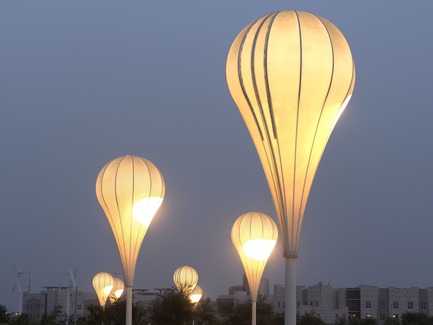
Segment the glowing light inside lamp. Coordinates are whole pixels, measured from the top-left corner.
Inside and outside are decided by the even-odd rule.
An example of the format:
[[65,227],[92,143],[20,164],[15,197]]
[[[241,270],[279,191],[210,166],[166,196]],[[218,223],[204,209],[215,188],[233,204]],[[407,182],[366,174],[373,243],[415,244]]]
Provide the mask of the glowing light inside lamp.
[[192,294],[190,297],[191,302],[194,303],[198,303],[200,300],[202,296],[201,294]]
[[267,260],[271,253],[277,241],[273,240],[249,240],[242,246],[244,251],[247,256],[256,260],[260,260],[262,261]]
[[124,289],[118,289],[120,290],[116,290],[114,293],[114,295],[117,299],[120,298],[123,293]]
[[105,294],[108,296],[110,293],[113,287],[113,285],[110,285],[103,288],[104,295]]
[[196,285],[194,289],[192,291],[189,297],[190,301],[195,304],[197,304],[200,300],[202,298],[203,292],[200,286],[198,285]]
[[154,215],[160,206],[164,198],[158,197],[151,197],[145,198],[140,200],[136,202],[133,208],[133,216],[137,221],[146,226],[149,227]]

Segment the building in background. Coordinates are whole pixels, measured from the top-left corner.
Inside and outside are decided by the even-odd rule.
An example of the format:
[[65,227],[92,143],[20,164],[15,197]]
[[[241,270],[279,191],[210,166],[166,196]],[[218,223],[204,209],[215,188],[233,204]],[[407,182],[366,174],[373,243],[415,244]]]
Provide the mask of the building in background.
[[[321,318],[324,322],[332,324],[341,319],[343,320],[373,318],[381,325],[389,318],[400,318],[403,314],[408,312],[424,314],[428,316],[433,316],[433,287],[423,288],[414,287],[408,288],[398,288],[394,287],[382,288],[370,285],[362,285],[350,288],[334,288],[330,285],[320,282],[311,286],[297,286],[297,315],[313,314]],[[89,315],[88,306],[93,305],[99,305],[95,292],[74,291],[69,287],[44,287],[40,293],[34,293],[24,292],[22,310],[26,314],[33,320],[40,321],[45,314],[49,315],[57,306],[61,307],[62,312],[71,316],[84,317]],[[285,289],[283,285],[273,285],[273,295],[270,294],[270,280],[262,277],[259,294],[265,302],[273,306],[274,313],[284,313],[285,304],[284,297]],[[232,306],[238,303],[248,302],[250,298],[248,284],[244,275],[241,285],[231,286],[228,290],[228,295],[221,295],[216,299],[218,310],[224,310],[225,305]],[[134,301],[148,307],[155,299],[174,288],[165,288],[152,290],[142,289],[134,289]]]
[[48,315],[53,312],[59,306],[65,315],[81,317],[89,315],[88,308],[91,305],[98,305],[98,300],[95,292],[76,291],[68,287],[44,287],[40,293],[31,293],[25,292],[23,296],[23,304],[22,309],[23,313],[29,315],[30,320],[40,321],[46,315]]
[[[247,278],[245,274],[243,274],[242,285],[236,285],[229,287],[229,295],[219,295],[216,300],[217,304],[217,310],[219,311],[224,310],[226,306],[232,306],[237,303],[242,303],[247,302],[250,298],[250,292]],[[260,298],[264,299],[266,303],[272,304],[270,293],[270,284],[269,279],[262,278],[260,283],[258,295]]]
[[[416,287],[406,288],[398,288],[394,287],[384,288],[368,285],[362,285],[352,288],[343,288],[335,289],[331,286],[320,283],[309,287],[301,286],[297,286],[297,312],[299,316],[307,314],[313,314],[319,317],[326,323],[334,323],[340,319],[359,319],[372,318],[376,319],[379,325],[383,324],[386,319],[391,318],[400,318],[405,313],[421,313],[429,316],[433,316],[433,286],[425,289]],[[284,287],[276,285],[274,287],[273,304],[275,313],[284,313]]]

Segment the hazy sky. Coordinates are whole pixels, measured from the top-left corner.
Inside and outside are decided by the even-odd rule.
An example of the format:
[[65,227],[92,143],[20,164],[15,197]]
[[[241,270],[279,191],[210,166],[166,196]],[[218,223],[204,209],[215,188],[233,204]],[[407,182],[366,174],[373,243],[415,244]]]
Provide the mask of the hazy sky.
[[[151,160],[163,173],[166,183],[165,199],[144,240],[136,269],[135,288],[171,287],[173,271],[181,265],[191,265],[198,271],[204,294],[213,298],[228,292],[228,287],[241,282],[243,269],[229,236],[232,224],[244,211],[259,210],[277,219],[262,167],[244,123],[228,91],[225,80],[226,55],[234,38],[248,23],[270,12],[285,9],[305,10],[327,18],[341,30],[350,44],[357,67],[357,79],[353,97],[331,137],[318,170],[307,207],[300,241],[297,284],[311,285],[321,281],[340,287],[368,284],[383,286],[433,286],[433,189],[433,108],[433,38],[432,1],[367,0],[361,1],[170,0],[164,1],[0,1],[0,219],[0,302],[13,311],[18,305],[18,293],[11,293],[14,282],[13,266],[20,266],[31,271],[31,292],[39,292],[42,286],[68,285],[66,278],[60,276],[61,268],[78,267],[77,283],[80,290],[92,290],[91,281],[95,273],[121,271],[118,253],[111,230],[95,196],[95,182],[100,169],[110,160],[126,154],[134,154]],[[280,242],[263,273],[273,284],[283,284],[284,268]]]

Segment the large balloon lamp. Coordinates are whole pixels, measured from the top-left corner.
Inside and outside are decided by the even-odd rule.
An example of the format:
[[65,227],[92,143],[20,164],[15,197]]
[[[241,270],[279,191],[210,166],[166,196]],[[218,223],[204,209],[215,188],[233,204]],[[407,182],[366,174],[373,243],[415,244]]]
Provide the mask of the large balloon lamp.
[[284,257],[286,261],[285,288],[285,325],[296,325],[296,259],[298,255],[298,245],[305,208],[316,171],[328,140],[337,121],[350,99],[354,88],[355,80],[355,66],[348,43],[340,31],[326,19],[306,12],[287,10],[264,15],[244,28],[234,41],[228,55],[226,69],[227,82],[231,94],[246,124],[260,158],[269,186],[278,217]]
[[108,220],[114,235],[120,255],[125,281],[126,303],[126,325],[132,325],[132,290],[136,263],[142,242],[154,215],[163,201],[165,190],[163,176],[153,163],[143,158],[131,155],[117,158],[106,164],[99,173],[96,183],[96,192],[97,198]]
[[239,255],[245,271],[250,290],[252,305],[252,325],[256,325],[256,303],[262,275],[268,259],[278,239],[278,231],[275,223],[268,215],[258,212],[250,212],[242,215],[236,220],[232,227],[231,236],[232,241]]
[[93,278],[92,283],[95,291],[97,295],[100,306],[104,308],[107,300],[113,287],[113,278],[109,273],[105,272],[101,272],[96,274]]
[[193,304],[196,304],[201,300],[203,293],[202,289],[200,285],[196,284],[195,288],[192,290],[189,296],[190,300]]
[[119,299],[122,295],[124,291],[124,283],[121,279],[117,277],[113,277],[113,287],[110,293],[110,299],[111,301],[115,301]]
[[179,292],[184,291],[186,291],[188,294],[196,287],[199,277],[197,272],[193,267],[185,265],[176,269],[173,275],[173,280],[175,284],[175,285]]

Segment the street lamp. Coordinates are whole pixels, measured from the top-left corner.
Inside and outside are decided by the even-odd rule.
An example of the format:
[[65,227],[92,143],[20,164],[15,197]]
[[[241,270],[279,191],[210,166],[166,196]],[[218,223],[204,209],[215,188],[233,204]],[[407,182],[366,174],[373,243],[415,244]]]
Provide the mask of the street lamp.
[[266,176],[278,217],[283,247],[283,255],[286,260],[285,289],[285,325],[296,325],[296,261],[302,222],[307,201],[316,171],[328,140],[337,121],[351,97],[355,82],[355,66],[348,43],[340,31],[331,23],[325,19],[306,12],[285,10],[261,17],[243,29],[233,42],[227,58],[226,75],[229,90],[245,122],[256,148]]
[[104,308],[107,300],[113,287],[113,278],[109,273],[103,272],[101,272],[96,274],[93,278],[93,279],[92,283],[97,295],[99,302],[100,306]]
[[190,266],[182,266],[175,270],[175,271],[173,275],[173,280],[179,292],[184,291],[189,294],[196,286],[198,281],[198,274],[196,270],[192,267]]
[[[193,290],[192,290],[189,296],[190,301],[194,304],[194,311],[197,306],[198,303],[202,297],[203,293],[202,289],[197,283],[195,287]],[[195,320],[193,319],[192,325],[196,324],[195,323]]]
[[112,301],[119,299],[122,295],[124,291],[124,283],[121,279],[117,277],[113,277],[113,287],[110,293],[110,297]]
[[203,292],[201,287],[200,287],[197,283],[195,287],[191,292],[191,294],[189,296],[191,302],[195,304],[197,304],[200,300],[202,298]]
[[120,255],[124,275],[126,291],[126,325],[132,325],[132,290],[136,263],[142,242],[154,215],[162,203],[165,191],[163,176],[153,163],[143,158],[131,155],[117,158],[106,164],[99,173],[96,183],[96,196],[105,213],[114,235]]
[[268,259],[278,239],[278,231],[275,223],[268,215],[258,212],[249,212],[240,216],[235,222],[232,228],[231,237],[233,243],[242,261],[248,282],[250,290],[252,305],[252,325],[256,325],[256,307],[257,297],[262,276],[265,267]]

